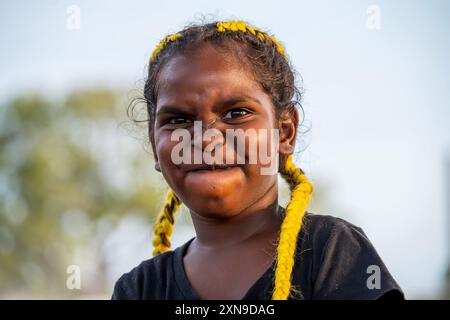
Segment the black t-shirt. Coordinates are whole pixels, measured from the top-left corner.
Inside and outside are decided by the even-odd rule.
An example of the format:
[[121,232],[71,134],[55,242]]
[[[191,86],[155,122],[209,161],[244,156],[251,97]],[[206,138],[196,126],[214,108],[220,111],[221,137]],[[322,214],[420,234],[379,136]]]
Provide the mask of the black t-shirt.
[[[361,229],[342,219],[329,216],[306,213],[304,218],[303,225],[298,237],[296,255],[292,281],[296,293],[289,299],[377,299],[382,298],[405,299],[402,291],[387,269],[371,243]],[[144,299],[197,300],[201,299],[190,284],[184,269],[183,258],[193,238],[173,251],[166,252],[143,262],[128,273],[122,275],[115,285],[112,299]],[[242,300],[270,300],[274,282],[275,260],[272,265],[251,287]]]

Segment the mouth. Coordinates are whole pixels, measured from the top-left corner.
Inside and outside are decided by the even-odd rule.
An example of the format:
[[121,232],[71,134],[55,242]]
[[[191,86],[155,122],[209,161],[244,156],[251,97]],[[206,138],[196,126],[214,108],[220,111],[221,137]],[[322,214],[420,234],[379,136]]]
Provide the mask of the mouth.
[[214,164],[210,165],[197,165],[187,169],[187,172],[195,172],[200,173],[205,172],[224,171],[232,170],[233,169],[240,168],[240,166],[238,165],[217,164]]

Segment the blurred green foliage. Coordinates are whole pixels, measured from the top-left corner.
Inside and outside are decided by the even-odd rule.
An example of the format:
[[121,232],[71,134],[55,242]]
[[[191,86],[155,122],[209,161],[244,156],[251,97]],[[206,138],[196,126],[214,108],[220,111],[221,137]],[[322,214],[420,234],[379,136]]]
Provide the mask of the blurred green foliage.
[[[0,297],[75,297],[81,292],[66,290],[66,267],[71,264],[71,258],[76,251],[84,247],[94,250],[99,270],[95,285],[85,288],[93,294],[103,291],[107,286],[101,269],[104,263],[101,243],[109,229],[104,226],[114,226],[121,217],[130,213],[140,215],[152,221],[160,206],[164,188],[161,178],[152,173],[152,157],[137,147],[137,152],[126,151],[128,184],[123,188],[118,188],[113,178],[116,172],[105,169],[105,155],[96,146],[94,137],[102,143],[102,136],[111,145],[111,127],[114,139],[118,136],[126,137],[127,133],[120,130],[118,124],[127,120],[125,114],[126,104],[119,94],[106,90],[88,90],[71,93],[61,100],[50,100],[38,95],[22,96],[0,105]],[[125,151],[114,149],[118,156]],[[140,145],[134,139],[129,144]]]

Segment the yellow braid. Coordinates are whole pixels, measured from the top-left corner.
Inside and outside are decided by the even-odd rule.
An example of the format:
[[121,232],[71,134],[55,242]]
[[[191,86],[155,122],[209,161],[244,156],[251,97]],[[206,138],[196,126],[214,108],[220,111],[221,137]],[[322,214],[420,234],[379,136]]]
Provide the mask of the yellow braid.
[[174,221],[174,216],[181,204],[181,202],[178,197],[170,189],[167,195],[167,199],[162,211],[161,211],[156,220],[154,227],[154,234],[153,245],[154,247],[153,256],[155,256],[166,251],[170,250],[171,243],[170,242],[170,237],[172,233],[175,220]]
[[[249,32],[256,36],[262,41],[268,44],[271,42],[274,43],[279,53],[287,60],[283,46],[281,45],[275,37],[268,34],[262,31],[257,28],[251,26],[242,21],[234,20],[232,21],[222,22],[218,22],[216,25],[218,32],[232,31],[236,31]],[[175,41],[183,35],[179,33],[174,33],[176,34],[171,34],[162,39],[156,47],[151,55],[150,62],[154,60],[160,51],[168,44],[173,41]]]
[[275,37],[268,34],[262,31],[257,28],[251,26],[242,21],[238,21],[234,20],[235,21],[221,22],[217,22],[217,30],[220,32],[230,31],[237,32],[235,31],[249,32],[258,37],[262,41],[266,43],[273,42],[276,46],[279,53],[286,59],[286,58],[283,46],[279,43]]
[[164,39],[160,41],[160,42],[156,47],[153,52],[151,57],[150,62],[154,60],[158,53],[169,43],[176,40],[177,39],[182,36],[181,34],[177,33],[175,34],[167,35]]
[[287,300],[291,292],[291,279],[295,258],[297,238],[301,228],[305,211],[310,199],[310,195],[313,190],[313,186],[304,174],[302,170],[296,167],[292,161],[292,155],[289,155],[286,161],[285,170],[281,173],[290,186],[291,192],[291,200],[287,206],[285,216],[281,228],[280,237],[277,250],[277,264],[275,272],[275,286],[272,298],[274,300]]

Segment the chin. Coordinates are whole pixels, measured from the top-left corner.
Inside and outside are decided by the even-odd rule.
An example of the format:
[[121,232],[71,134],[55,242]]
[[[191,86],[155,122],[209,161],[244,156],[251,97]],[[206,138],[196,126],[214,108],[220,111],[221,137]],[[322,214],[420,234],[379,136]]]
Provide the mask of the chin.
[[239,213],[236,207],[236,203],[242,203],[241,199],[237,199],[236,197],[217,197],[210,195],[191,195],[193,200],[189,203],[188,207],[197,214],[203,217],[208,218],[230,218]]

